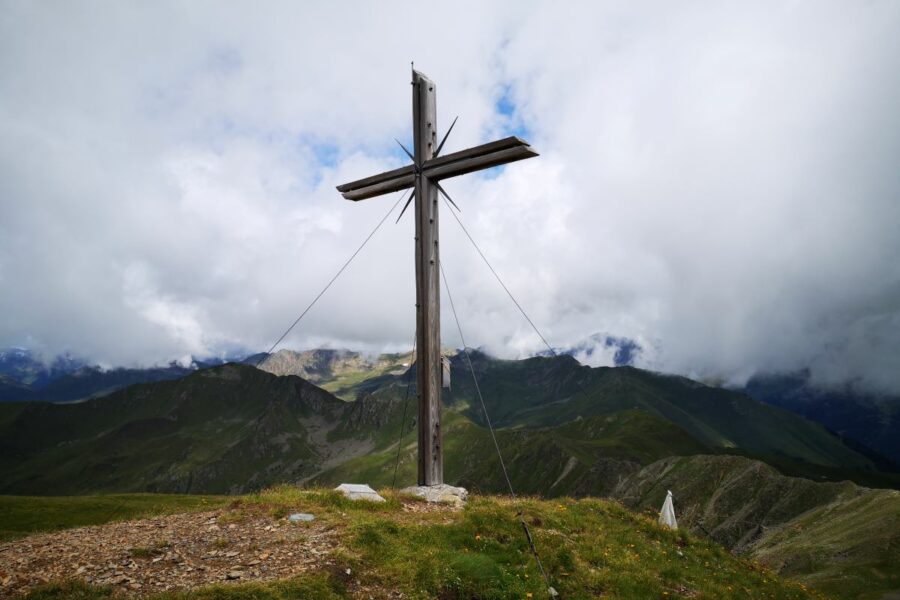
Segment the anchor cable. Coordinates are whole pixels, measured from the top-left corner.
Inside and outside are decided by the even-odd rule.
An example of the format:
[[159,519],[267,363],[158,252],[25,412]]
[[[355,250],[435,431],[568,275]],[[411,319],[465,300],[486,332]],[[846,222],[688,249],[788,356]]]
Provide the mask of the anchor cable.
[[273,350],[277,347],[325,293],[371,239],[388,217],[396,208],[407,194],[405,190],[395,203],[368,235],[361,244],[325,286],[281,336],[276,341],[266,353],[253,365],[257,368],[271,356]]
[[412,379],[412,375],[417,342],[417,332],[414,337],[413,348],[410,360],[410,365],[407,374],[407,382],[403,410],[403,416],[401,422],[396,461],[392,481],[391,488],[396,490],[396,481],[401,452],[404,426],[406,422],[408,402]]
[[[457,214],[453,211],[449,210],[486,265],[517,308],[547,348],[552,357],[559,357],[559,353],[553,348],[528,315],[509,289],[502,280],[497,272],[490,263]],[[576,378],[574,382],[584,397],[589,398],[590,396],[582,381]]]
[[475,373],[458,317],[456,312],[449,285],[442,264],[439,263],[441,274],[450,304],[451,310],[454,316],[463,347],[463,352],[468,366],[473,376],[473,381],[477,395],[497,453],[502,471],[512,498],[517,499],[496,437],[495,431],[489,416]]
[[[450,305],[461,341],[464,355],[471,374],[477,395],[496,450],[502,471],[508,487],[510,495],[514,502],[518,500],[509,476],[496,435],[495,431],[489,416],[478,382],[461,326],[455,307],[449,285],[441,262],[439,261],[439,267]],[[552,586],[538,554],[532,535],[524,518],[523,512],[520,507],[517,515],[539,570],[547,586],[551,598],[555,598],[559,595]]]
[[[449,210],[467,237],[498,282],[532,328],[554,357],[558,354],[549,343],[510,291],[486,257],[458,216],[453,210]],[[449,204],[447,208],[451,208]]]

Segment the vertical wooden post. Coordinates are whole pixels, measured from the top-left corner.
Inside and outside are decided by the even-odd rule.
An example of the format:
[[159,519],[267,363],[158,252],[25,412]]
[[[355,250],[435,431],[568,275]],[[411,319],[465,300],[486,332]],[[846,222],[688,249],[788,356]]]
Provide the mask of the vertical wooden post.
[[[441,413],[441,361],[440,326],[438,190],[425,176],[417,173],[415,180],[417,348],[417,389],[419,396],[418,441],[418,485],[437,485],[443,483],[442,436],[440,423]],[[433,156],[437,144],[436,129],[436,85],[421,73],[413,71],[413,122],[415,163],[421,165]]]

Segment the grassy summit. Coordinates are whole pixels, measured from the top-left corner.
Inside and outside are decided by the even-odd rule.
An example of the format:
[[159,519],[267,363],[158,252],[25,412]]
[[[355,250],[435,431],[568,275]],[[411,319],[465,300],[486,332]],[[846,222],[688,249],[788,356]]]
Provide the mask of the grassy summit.
[[[439,508],[387,492],[388,502],[379,505],[348,501],[334,492],[283,487],[237,498],[212,512],[220,523],[240,524],[243,520],[253,520],[255,531],[264,531],[263,522],[278,526],[283,544],[299,545],[307,531],[326,531],[333,544],[310,569],[290,579],[256,583],[245,576],[239,581],[151,595],[156,598],[342,598],[374,597],[437,598],[547,598],[546,589],[515,516],[520,509],[531,526],[543,563],[562,598],[740,598],[811,598],[819,596],[797,584],[786,582],[756,564],[735,557],[720,546],[682,531],[674,532],[660,526],[652,518],[632,512],[613,502],[590,499],[523,500],[517,503],[495,496],[475,496],[463,511]],[[125,592],[127,586],[91,587],[73,577],[31,589],[29,598],[102,598]],[[234,548],[234,563],[247,563],[246,555],[267,551],[267,547],[243,547],[240,536],[231,542],[220,537],[230,531],[227,527],[208,538],[209,548]],[[136,552],[132,548],[133,574],[167,562],[154,562],[154,551]],[[291,525],[283,517],[294,510],[316,514],[314,523]],[[178,540],[167,541],[166,553],[180,553]],[[86,499],[72,500],[75,513],[84,510]],[[168,496],[157,496],[159,507],[170,497],[177,506],[184,500]],[[13,501],[8,499],[1,518],[8,518]],[[146,595],[153,590],[145,588],[139,593]]]

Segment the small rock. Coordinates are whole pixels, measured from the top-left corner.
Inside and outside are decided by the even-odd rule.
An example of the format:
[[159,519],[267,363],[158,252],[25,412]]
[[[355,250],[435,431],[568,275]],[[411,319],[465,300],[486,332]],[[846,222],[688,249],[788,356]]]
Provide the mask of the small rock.
[[352,500],[365,500],[377,502],[383,502],[386,500],[379,495],[376,491],[369,486],[364,484],[351,484],[343,483],[336,487],[335,490],[342,492],[346,497]]
[[312,521],[315,519],[314,515],[306,513],[294,513],[289,516],[288,520],[292,522],[307,522]]
[[239,571],[231,571],[227,573],[226,578],[228,580],[233,580],[240,579],[243,575],[243,573]]

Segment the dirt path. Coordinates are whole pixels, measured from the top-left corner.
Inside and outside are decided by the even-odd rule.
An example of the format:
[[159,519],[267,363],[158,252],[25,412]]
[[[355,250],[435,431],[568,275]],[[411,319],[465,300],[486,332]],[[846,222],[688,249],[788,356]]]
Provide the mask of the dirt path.
[[79,579],[97,585],[112,585],[135,596],[224,582],[259,581],[286,578],[311,569],[325,568],[331,564],[329,555],[336,545],[338,534],[322,521],[295,524],[262,512],[235,520],[231,513],[220,511],[164,516],[136,521],[123,522],[35,535],[19,540],[0,544],[0,597],[14,597],[25,593],[38,584],[61,579]]

